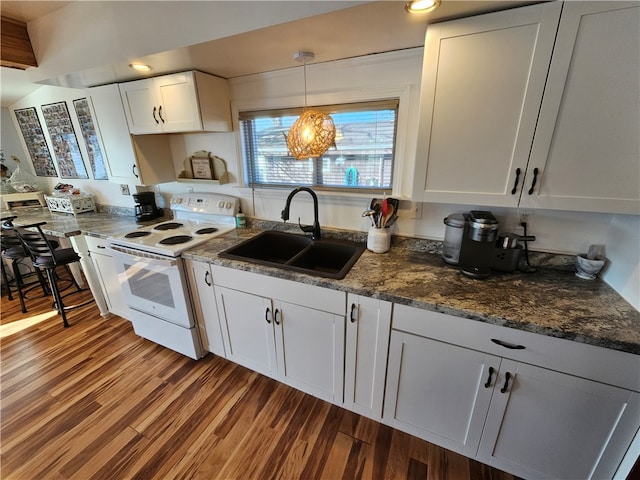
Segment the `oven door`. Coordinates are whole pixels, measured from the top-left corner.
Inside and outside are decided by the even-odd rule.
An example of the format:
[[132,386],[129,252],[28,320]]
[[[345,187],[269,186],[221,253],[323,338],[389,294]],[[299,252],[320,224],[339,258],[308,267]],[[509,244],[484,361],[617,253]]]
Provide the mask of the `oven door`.
[[109,249],[112,253],[119,280],[126,303],[131,309],[148,314],[186,328],[195,327],[188,303],[188,293],[181,259],[163,256],[135,250],[117,245],[110,245]]

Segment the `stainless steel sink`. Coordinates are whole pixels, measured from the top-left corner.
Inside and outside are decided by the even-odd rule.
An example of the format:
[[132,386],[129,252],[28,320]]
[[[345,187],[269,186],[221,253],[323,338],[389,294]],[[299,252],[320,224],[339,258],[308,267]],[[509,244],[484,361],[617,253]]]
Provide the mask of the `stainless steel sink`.
[[365,249],[365,244],[350,241],[333,239],[325,239],[313,240],[309,237],[290,233],[275,231],[265,231],[218,254],[224,258],[247,261],[259,264],[312,275],[335,279],[343,279]]

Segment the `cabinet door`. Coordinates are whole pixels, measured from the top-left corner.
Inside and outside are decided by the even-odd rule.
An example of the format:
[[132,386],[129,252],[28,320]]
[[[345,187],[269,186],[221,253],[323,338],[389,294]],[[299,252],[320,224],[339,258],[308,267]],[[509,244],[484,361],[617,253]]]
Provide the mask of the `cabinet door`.
[[399,429],[446,448],[470,457],[476,455],[501,359],[494,356],[399,331],[392,330],[391,337],[384,415],[384,421]]
[[553,209],[637,214],[640,210],[640,144],[637,139],[640,127],[640,5],[636,2],[589,2],[565,2],[565,3],[535,139],[532,150],[529,169],[538,168],[540,173],[536,187],[531,194],[523,193],[521,205]]
[[139,134],[158,133],[162,132],[162,125],[159,116],[159,101],[156,97],[156,92],[154,88],[154,79],[143,79],[119,84],[119,87],[130,134]]
[[110,312],[126,319],[130,318],[130,311],[125,301],[118,277],[114,261],[112,256],[91,251],[90,255],[101,285],[108,308]]
[[[565,479],[612,478],[638,427],[639,394],[588,380],[508,360],[503,360],[500,377],[493,396],[477,458],[482,462],[525,478],[561,478]],[[507,389],[502,393],[507,371],[511,376]]]
[[162,131],[166,133],[202,130],[196,87],[193,76],[193,72],[185,72],[153,78],[156,95],[158,102],[158,115]]
[[562,5],[558,2],[543,4],[430,25],[426,35],[421,92],[415,192],[423,201],[501,206],[515,206],[518,202],[532,142]]
[[380,419],[382,415],[382,411],[387,360],[389,344],[392,304],[381,300],[349,294],[347,298],[348,312],[346,334],[345,365],[345,406],[353,411],[371,418]]
[[345,318],[339,315],[281,301],[275,301],[274,319],[279,380],[314,396],[336,404],[343,404],[344,367],[344,340]]
[[270,299],[222,287],[215,286],[214,290],[222,327],[224,347],[228,359],[260,373],[274,378],[277,374],[273,322],[273,312]]
[[187,272],[194,309],[196,316],[197,324],[203,344],[204,349],[219,356],[226,357],[225,353],[219,316],[213,288],[213,280],[210,269],[209,264],[186,259]]

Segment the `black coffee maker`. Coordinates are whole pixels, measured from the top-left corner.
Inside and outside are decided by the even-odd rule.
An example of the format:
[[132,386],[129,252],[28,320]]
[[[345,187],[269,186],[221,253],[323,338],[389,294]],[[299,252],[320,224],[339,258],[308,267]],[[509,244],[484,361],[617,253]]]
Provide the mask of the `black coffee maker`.
[[141,192],[133,195],[134,201],[136,202],[135,209],[136,222],[142,222],[152,220],[162,216],[162,212],[156,205],[154,192]]

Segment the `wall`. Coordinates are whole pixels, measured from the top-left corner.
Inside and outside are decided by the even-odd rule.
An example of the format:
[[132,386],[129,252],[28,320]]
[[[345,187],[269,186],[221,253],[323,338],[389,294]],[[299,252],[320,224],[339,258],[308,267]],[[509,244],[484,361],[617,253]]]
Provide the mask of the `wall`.
[[[7,177],[9,177],[16,167],[20,164],[21,170],[24,169],[32,173],[32,166],[28,159],[20,142],[20,137],[11,118],[12,114],[7,107],[2,107],[0,121],[1,129],[0,148],[4,155],[4,164],[8,167],[9,171]],[[19,164],[12,160],[12,156],[16,157],[20,160]]]
[[[394,234],[440,240],[444,237],[444,217],[451,213],[469,211],[479,205],[416,204],[410,201],[415,152],[418,99],[422,60],[422,48],[405,51],[307,66],[307,81],[309,104],[335,103],[396,96],[401,98],[398,129],[397,164],[394,173],[394,191],[387,193],[401,199],[401,210]],[[604,244],[610,262],[602,277],[636,308],[640,310],[640,252],[638,246],[640,235],[640,216],[537,210],[530,215],[530,233],[538,238],[530,247],[538,251],[569,254],[586,252],[590,244]],[[188,191],[213,191],[241,197],[243,210],[250,216],[278,221],[289,189],[253,190],[242,186],[243,174],[239,139],[236,133],[200,133],[169,136],[176,173],[183,169],[182,164],[194,151],[207,150],[227,161],[231,184],[216,187],[205,182],[171,182],[155,187],[166,203],[173,194]],[[234,79],[230,83],[234,111],[302,105],[304,92],[301,67]],[[370,203],[371,195],[320,193],[320,222],[322,226],[367,231],[367,221],[360,216]],[[97,197],[99,203],[130,207],[132,198],[121,195],[118,185],[110,182],[72,181]],[[310,196],[298,195],[292,204],[291,222],[313,223]],[[493,208],[493,212],[501,223],[503,231],[514,231],[520,213],[517,209]],[[53,101],[33,94],[20,104],[37,102],[46,103]],[[76,90],[64,94],[77,97]]]

